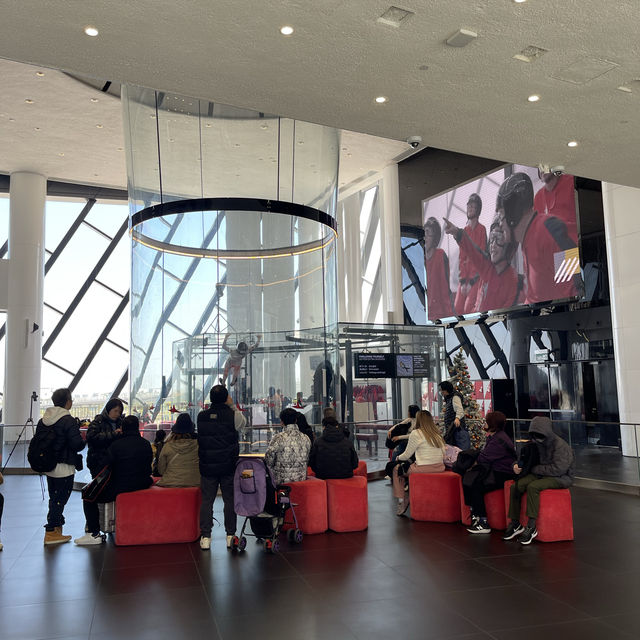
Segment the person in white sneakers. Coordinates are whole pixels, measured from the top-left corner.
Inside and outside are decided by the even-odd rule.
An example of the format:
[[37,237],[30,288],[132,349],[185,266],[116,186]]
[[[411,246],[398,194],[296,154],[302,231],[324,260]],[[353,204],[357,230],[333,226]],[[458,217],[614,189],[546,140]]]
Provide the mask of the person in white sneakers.
[[237,518],[234,507],[234,473],[239,454],[239,440],[238,433],[246,424],[246,420],[240,411],[235,408],[234,403],[227,390],[223,385],[215,385],[210,392],[211,403],[208,409],[202,410],[197,417],[197,431],[199,466],[201,478],[202,500],[200,514],[200,548],[204,550],[211,549],[211,532],[213,524],[213,505],[219,486],[221,490],[224,506],[224,524],[226,532],[227,548],[231,548],[232,540],[236,530]]

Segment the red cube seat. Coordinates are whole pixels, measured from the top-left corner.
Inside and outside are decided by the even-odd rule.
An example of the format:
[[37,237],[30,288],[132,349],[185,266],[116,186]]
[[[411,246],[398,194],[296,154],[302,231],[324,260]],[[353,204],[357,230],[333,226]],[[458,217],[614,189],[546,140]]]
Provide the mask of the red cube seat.
[[450,471],[438,473],[413,473],[409,475],[409,490],[411,519],[420,521],[456,522],[461,520],[461,483],[459,475]]
[[[304,534],[313,534],[326,532],[328,525],[327,502],[327,490],[325,481],[315,478],[310,478],[303,481],[285,483],[291,487],[290,499],[293,504],[298,526]],[[290,529],[294,527],[292,514],[288,511],[283,529]]]
[[[569,489],[548,489],[540,492],[540,506],[536,526],[538,533],[537,540],[543,542],[566,541],[574,539],[571,496]],[[520,518],[521,524],[526,525],[528,518],[526,514],[526,493],[522,495]],[[504,493],[504,498],[507,514],[510,500],[510,491],[513,481],[505,482]]]
[[[488,522],[491,529],[504,530],[507,526],[507,520],[504,499],[504,489],[500,488],[485,494],[484,499]],[[460,496],[461,506],[461,518],[463,523],[468,526],[471,522],[470,509],[464,502],[464,496],[461,485],[461,492]]]
[[360,531],[368,528],[368,495],[366,478],[361,476],[353,476],[352,478],[342,479],[326,479],[327,493],[328,527],[332,530],[338,532]]
[[358,466],[353,472],[355,477],[356,476],[361,476],[365,478],[366,480],[367,476],[367,466],[365,461],[361,460],[360,460],[358,464]]
[[119,494],[116,499],[115,541],[118,546],[192,542],[200,536],[199,521],[199,514],[201,499],[200,487],[166,488],[153,486],[145,490]]

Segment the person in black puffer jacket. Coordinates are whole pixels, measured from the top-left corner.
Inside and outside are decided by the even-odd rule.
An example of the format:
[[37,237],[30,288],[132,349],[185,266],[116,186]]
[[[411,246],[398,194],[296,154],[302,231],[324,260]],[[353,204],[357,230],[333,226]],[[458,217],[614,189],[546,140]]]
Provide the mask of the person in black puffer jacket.
[[238,431],[246,425],[246,419],[236,408],[224,385],[215,385],[210,392],[211,404],[209,408],[200,412],[197,417],[197,430],[199,465],[201,481],[202,500],[200,514],[200,549],[209,550],[211,543],[211,531],[213,524],[213,503],[220,485],[224,505],[224,520],[227,537],[227,548],[231,547],[232,538],[235,534],[237,520],[234,507],[234,488],[233,483],[236,463],[239,455],[239,444]]
[[111,477],[96,502],[83,501],[83,507],[87,525],[87,533],[82,537],[75,539],[75,543],[82,546],[100,544],[105,540],[100,531],[99,512],[98,503],[106,503],[114,501],[119,494],[146,489],[150,487],[152,483],[151,475],[152,451],[150,443],[140,435],[139,422],[137,416],[129,415],[122,422],[122,437],[113,442],[106,451],[106,461],[111,469]]
[[87,430],[86,439],[88,449],[87,454],[87,466],[93,478],[107,465],[107,450],[112,443],[122,436],[122,416],[124,409],[122,401],[117,398],[112,398],[106,404],[103,410],[90,424]]
[[324,428],[322,436],[315,440],[310,451],[309,464],[319,479],[329,479],[348,478],[353,476],[353,471],[358,465],[358,456],[349,440],[345,437],[344,432],[335,418],[327,417],[322,422]]

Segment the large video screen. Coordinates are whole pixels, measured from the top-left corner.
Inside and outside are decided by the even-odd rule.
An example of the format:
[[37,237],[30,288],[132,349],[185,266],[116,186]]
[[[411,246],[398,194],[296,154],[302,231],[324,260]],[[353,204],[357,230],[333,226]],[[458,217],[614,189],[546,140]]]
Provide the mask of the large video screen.
[[576,198],[573,175],[542,173],[538,169],[519,165],[511,165],[422,202],[422,218],[425,237],[425,259],[428,319],[432,321],[481,312],[509,310],[520,305],[579,298],[583,291],[578,246]]

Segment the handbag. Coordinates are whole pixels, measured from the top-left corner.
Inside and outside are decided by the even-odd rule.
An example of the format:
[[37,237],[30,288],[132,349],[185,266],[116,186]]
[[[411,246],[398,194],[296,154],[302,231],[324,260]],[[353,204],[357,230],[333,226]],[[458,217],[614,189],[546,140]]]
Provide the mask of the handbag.
[[456,460],[452,467],[452,471],[460,475],[464,475],[467,470],[471,468],[476,461],[481,452],[479,449],[466,449],[460,451]]
[[81,490],[83,500],[89,502],[95,502],[102,493],[109,482],[112,473],[111,468],[108,464],[88,483]]

